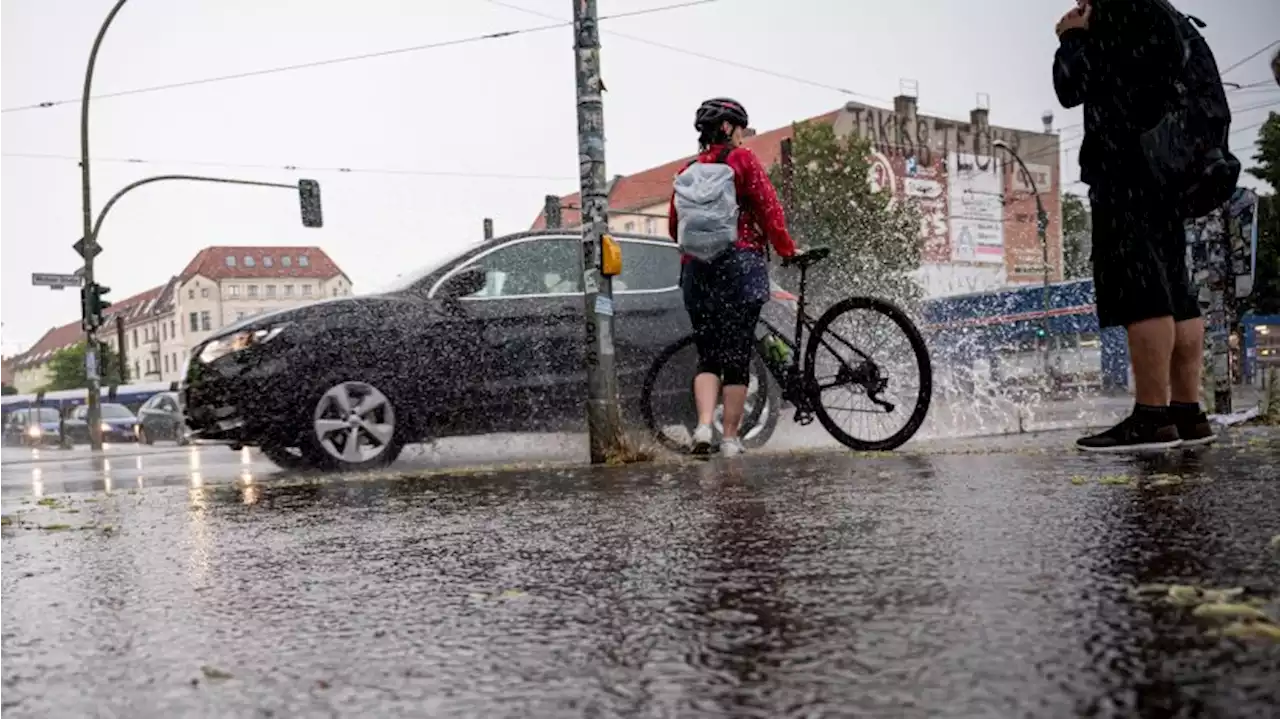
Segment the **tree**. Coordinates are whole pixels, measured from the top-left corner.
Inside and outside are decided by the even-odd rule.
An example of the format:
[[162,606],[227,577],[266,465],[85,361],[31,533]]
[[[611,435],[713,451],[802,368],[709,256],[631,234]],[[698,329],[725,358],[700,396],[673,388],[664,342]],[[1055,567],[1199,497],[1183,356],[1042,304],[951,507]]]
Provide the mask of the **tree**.
[[1064,279],[1072,280],[1092,277],[1091,246],[1091,217],[1090,210],[1079,196],[1065,193],[1062,197],[1062,212],[1064,255]]
[[17,388],[11,385],[5,384],[0,386],[0,395],[7,396],[19,394]]
[[1261,314],[1280,314],[1280,199],[1273,191],[1280,190],[1280,114],[1272,112],[1260,128],[1253,159],[1257,162],[1256,166],[1248,169],[1249,173],[1271,185],[1273,194],[1259,197],[1257,263],[1255,280],[1251,296],[1241,299],[1237,316],[1248,310]]
[[[85,368],[85,343],[81,342],[75,345],[61,349],[52,356],[49,362],[49,369],[52,377],[49,383],[43,387],[43,391],[50,391],[85,388],[88,384]],[[117,354],[108,345],[100,345],[101,349],[98,356],[98,364],[102,385],[122,384],[128,380],[128,368],[122,368]]]
[[[869,182],[871,144],[851,135],[839,139],[831,125],[819,122],[794,125],[790,197],[784,192],[789,229],[801,245],[830,247],[833,253],[817,272],[822,279],[809,285],[815,310],[852,294],[874,295],[911,306],[921,296],[922,289],[909,273],[919,268],[921,260],[921,226],[919,216],[908,203],[892,202],[892,192],[875,192]],[[775,187],[784,188],[783,169],[775,164],[769,171]],[[784,284],[792,284],[792,274],[783,272],[779,277]]]

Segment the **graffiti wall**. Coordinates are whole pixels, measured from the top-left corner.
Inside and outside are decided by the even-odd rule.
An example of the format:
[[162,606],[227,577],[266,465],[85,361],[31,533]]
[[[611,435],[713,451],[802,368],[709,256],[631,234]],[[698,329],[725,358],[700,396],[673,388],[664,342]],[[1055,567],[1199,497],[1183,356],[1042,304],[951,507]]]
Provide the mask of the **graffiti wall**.
[[[1059,195],[1058,142],[1056,136],[988,126],[985,111],[975,111],[969,123],[915,114],[913,102],[903,102],[894,110],[849,103],[834,124],[838,134],[853,134],[868,141],[872,149],[871,183],[882,191],[893,192],[895,200],[914,203],[921,214],[922,282],[930,296],[984,291],[1003,286],[1044,282],[1045,248],[1037,232],[1034,186],[1050,218],[1047,234],[1050,281],[1061,279],[1061,205]],[[995,143],[1003,142],[1022,157],[1030,173],[1021,171]]]

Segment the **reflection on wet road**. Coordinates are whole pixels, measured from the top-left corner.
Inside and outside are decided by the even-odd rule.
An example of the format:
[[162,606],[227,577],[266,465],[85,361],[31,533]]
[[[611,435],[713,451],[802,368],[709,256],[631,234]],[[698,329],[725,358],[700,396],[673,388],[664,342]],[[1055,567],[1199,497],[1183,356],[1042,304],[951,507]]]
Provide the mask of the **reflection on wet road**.
[[20,499],[6,488],[3,550],[4,706],[10,716],[862,716],[867,717],[1274,716],[1280,704],[1280,643],[1254,632],[1242,638],[1211,637],[1240,619],[1166,601],[1146,586],[1157,582],[1243,589],[1232,600],[1273,621],[1279,617],[1280,545],[1280,455],[1275,434],[1239,432],[1232,444],[1203,453],[1145,459],[1083,457],[1057,449],[881,456],[826,454],[756,456],[741,462],[678,463],[608,469],[548,468],[516,472],[259,478],[251,456],[240,480],[148,487]]

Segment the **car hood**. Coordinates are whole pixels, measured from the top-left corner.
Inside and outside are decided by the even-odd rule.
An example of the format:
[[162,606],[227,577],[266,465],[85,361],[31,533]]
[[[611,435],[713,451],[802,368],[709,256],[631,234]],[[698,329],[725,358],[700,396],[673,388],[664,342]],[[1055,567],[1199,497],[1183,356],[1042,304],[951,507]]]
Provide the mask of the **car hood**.
[[131,426],[137,423],[137,417],[131,417],[129,418],[103,418],[102,422],[109,425]]
[[401,304],[416,301],[405,296],[394,294],[380,294],[354,297],[330,298],[249,317],[225,327],[209,339],[217,339],[243,331],[260,329],[288,322],[304,322],[320,320],[346,315],[357,315],[366,313],[379,306],[395,303]]

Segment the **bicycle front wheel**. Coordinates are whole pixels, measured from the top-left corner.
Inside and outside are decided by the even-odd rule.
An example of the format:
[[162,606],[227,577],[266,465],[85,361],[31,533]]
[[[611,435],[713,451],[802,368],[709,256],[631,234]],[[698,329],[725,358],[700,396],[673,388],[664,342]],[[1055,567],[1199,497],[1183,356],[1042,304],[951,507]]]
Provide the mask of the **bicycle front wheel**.
[[[674,452],[687,453],[691,450],[691,438],[697,423],[697,411],[692,386],[697,372],[697,352],[693,336],[687,336],[663,350],[650,368],[643,385],[641,395],[641,408],[646,428],[661,445]],[[752,448],[763,446],[774,432],[781,410],[781,390],[771,376],[763,358],[753,352],[746,406],[739,432],[745,447]],[[717,407],[713,422],[718,442],[723,406],[721,402]]]
[[[926,417],[932,397],[932,377],[931,362],[923,337],[907,315],[895,305],[875,298],[852,297],[833,305],[815,323],[808,341],[804,369],[805,389],[811,396],[816,417],[833,438],[850,448],[863,451],[884,451],[896,449],[915,435]],[[853,427],[860,419],[875,427]]]

